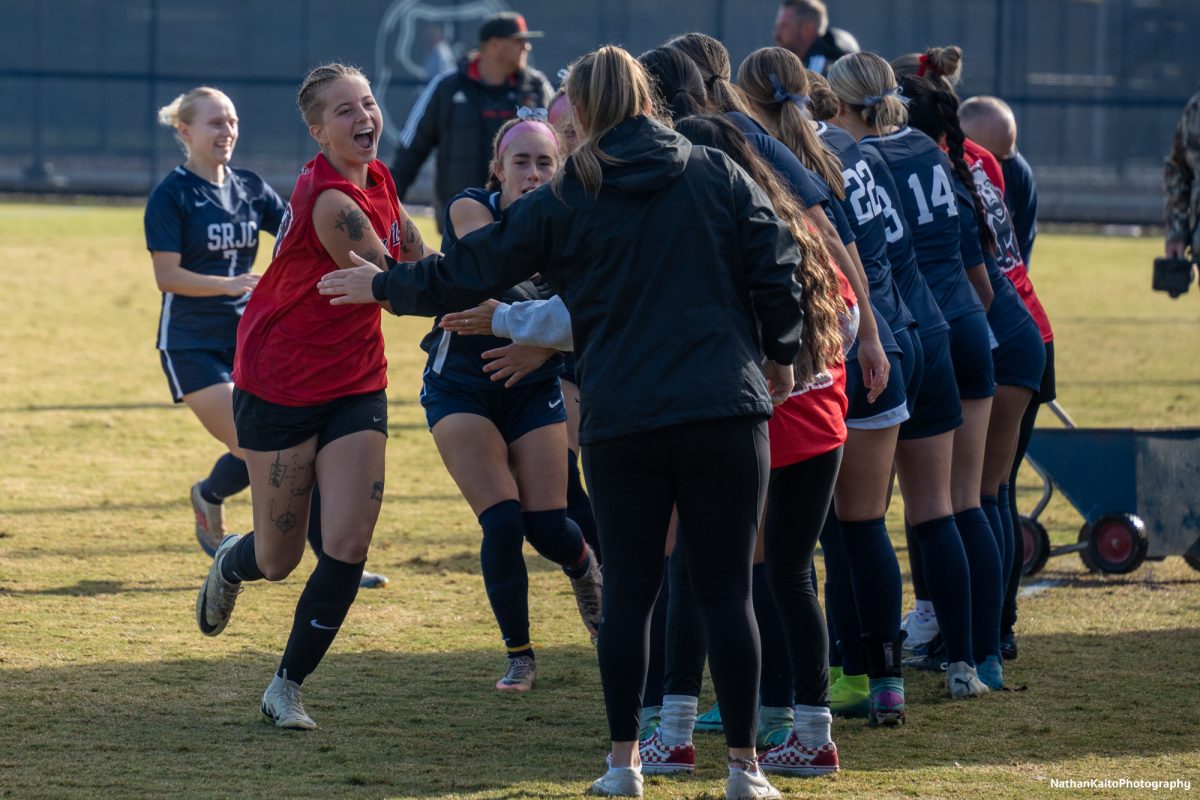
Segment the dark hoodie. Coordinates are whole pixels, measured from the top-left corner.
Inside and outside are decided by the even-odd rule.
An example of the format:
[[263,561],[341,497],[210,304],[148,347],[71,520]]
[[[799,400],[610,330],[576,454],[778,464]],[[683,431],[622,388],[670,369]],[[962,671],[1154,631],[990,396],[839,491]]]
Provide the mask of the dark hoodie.
[[395,313],[428,316],[469,307],[539,271],[560,295],[571,315],[582,397],[581,441],[586,444],[682,423],[738,416],[768,417],[772,410],[760,364],[763,355],[779,363],[792,363],[799,350],[802,317],[801,290],[792,275],[802,257],[786,225],[778,219],[762,191],[724,153],[692,145],[677,133],[642,116],[627,120],[601,139],[601,148],[617,163],[603,163],[603,187],[596,197],[584,192],[568,159],[560,199],[545,185],[511,205],[502,220],[462,238],[451,253],[396,267],[376,278],[375,297],[386,297]]

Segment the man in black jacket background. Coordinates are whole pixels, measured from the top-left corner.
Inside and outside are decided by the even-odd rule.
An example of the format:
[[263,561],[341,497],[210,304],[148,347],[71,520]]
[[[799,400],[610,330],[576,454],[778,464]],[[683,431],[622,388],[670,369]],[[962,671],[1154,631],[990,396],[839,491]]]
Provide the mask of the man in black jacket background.
[[784,0],[777,14],[774,30],[774,39],[776,44],[795,53],[808,69],[826,75],[830,66],[843,55],[859,52],[859,46],[855,37],[847,31],[829,26],[827,8],[822,0]]
[[540,71],[527,67],[530,39],[544,36],[540,31],[529,31],[523,16],[507,11],[487,18],[480,29],[478,50],[468,53],[455,69],[433,77],[419,97],[400,136],[400,142],[391,171],[402,202],[431,150],[437,149],[434,206],[440,231],[444,205],[463,189],[483,186],[488,178],[493,138],[504,122],[515,117],[517,106],[546,107],[553,92],[550,82]]

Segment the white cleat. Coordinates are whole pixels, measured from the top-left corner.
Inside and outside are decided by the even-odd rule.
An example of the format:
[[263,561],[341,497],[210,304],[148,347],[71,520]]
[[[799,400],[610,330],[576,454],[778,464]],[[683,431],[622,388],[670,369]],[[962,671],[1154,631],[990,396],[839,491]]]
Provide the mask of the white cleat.
[[287,679],[285,670],[283,676],[275,675],[265,691],[262,700],[261,711],[265,718],[281,728],[300,730],[315,730],[318,726],[306,713],[300,698],[300,685]]
[[947,685],[951,697],[957,699],[965,699],[977,697],[987,694],[990,690],[978,677],[976,667],[961,661],[948,664],[946,670]]
[[197,622],[202,633],[207,636],[217,636],[225,629],[241,590],[241,582],[230,583],[221,575],[221,565],[227,554],[242,536],[238,534],[231,534],[222,541],[216,551],[208,573],[199,591],[196,603]]

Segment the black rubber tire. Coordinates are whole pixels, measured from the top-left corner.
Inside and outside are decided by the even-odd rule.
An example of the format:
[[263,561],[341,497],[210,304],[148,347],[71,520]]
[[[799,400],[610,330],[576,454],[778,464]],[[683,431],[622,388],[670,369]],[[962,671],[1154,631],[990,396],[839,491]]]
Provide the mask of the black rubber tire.
[[1138,568],[1145,560],[1148,547],[1148,539],[1143,521],[1135,515],[1124,513],[1110,513],[1102,516],[1092,525],[1088,543],[1088,554],[1099,570],[1109,574],[1126,574]]
[[[1097,573],[1101,570],[1092,559],[1087,549],[1079,550],[1079,555],[1082,562],[1087,571],[1091,573]],[[1092,527],[1090,524],[1085,522],[1081,528],[1076,542],[1087,543],[1090,539]]]
[[1044,527],[1038,522],[1022,515],[1019,519],[1021,531],[1025,541],[1024,560],[1022,567],[1022,576],[1029,577],[1035,575],[1044,568],[1048,560],[1050,552],[1050,543],[1048,535]]

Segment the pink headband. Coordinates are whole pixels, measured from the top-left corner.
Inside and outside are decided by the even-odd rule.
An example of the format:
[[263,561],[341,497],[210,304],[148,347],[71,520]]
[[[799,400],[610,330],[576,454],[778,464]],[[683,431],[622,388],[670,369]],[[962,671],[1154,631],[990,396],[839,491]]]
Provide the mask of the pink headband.
[[530,119],[524,119],[507,130],[502,138],[497,149],[497,160],[502,159],[507,148],[516,137],[524,133],[532,133],[546,137],[553,144],[557,153],[560,146],[556,134],[549,124],[540,120]]
[[562,119],[570,113],[569,101],[566,94],[562,94],[552,103],[548,113],[548,121],[553,126],[557,126]]

